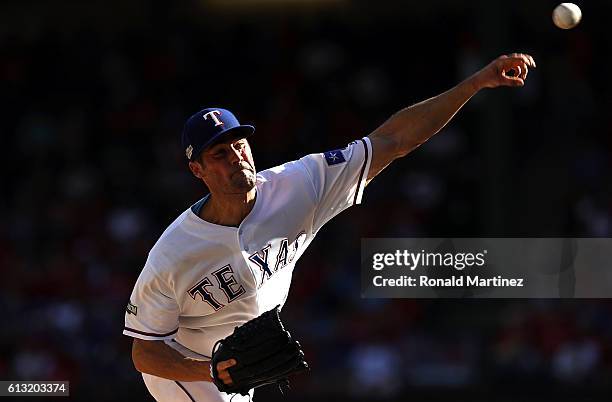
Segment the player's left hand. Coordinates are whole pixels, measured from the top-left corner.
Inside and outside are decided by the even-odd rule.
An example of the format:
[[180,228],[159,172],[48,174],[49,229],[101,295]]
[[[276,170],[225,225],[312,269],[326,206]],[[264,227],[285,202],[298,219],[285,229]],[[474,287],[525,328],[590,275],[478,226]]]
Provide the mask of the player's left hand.
[[536,63],[531,55],[520,53],[513,53],[508,55],[503,55],[499,57],[475,74],[472,78],[477,89],[488,88],[494,88],[500,86],[520,87],[524,85],[529,71],[529,67],[536,68]]
[[233,383],[231,376],[228,371],[228,368],[235,366],[237,363],[235,359],[230,359],[228,360],[222,361],[218,363],[217,364],[218,377],[222,381],[227,385],[232,385]]

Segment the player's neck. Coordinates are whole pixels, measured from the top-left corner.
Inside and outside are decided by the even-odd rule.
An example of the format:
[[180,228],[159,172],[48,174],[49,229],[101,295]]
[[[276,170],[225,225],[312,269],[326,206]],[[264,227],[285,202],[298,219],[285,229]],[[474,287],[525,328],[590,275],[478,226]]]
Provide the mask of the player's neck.
[[204,205],[200,212],[199,216],[206,221],[216,224],[226,226],[233,226],[237,227],[251,211],[255,204],[256,196],[256,189],[255,188],[244,194],[211,194],[208,200]]

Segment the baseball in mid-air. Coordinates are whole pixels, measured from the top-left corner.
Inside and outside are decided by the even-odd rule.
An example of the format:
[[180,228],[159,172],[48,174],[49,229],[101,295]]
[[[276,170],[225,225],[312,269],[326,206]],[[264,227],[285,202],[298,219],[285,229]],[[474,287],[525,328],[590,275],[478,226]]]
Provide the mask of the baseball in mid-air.
[[580,8],[576,4],[572,3],[561,3],[554,9],[552,17],[554,24],[558,27],[562,29],[570,29],[575,27],[580,21],[582,17],[582,13]]

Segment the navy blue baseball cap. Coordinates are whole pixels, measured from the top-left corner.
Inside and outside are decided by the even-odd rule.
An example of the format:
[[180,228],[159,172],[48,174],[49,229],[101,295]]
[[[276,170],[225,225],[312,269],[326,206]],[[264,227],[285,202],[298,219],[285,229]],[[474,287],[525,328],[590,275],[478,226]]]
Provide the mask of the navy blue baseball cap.
[[255,128],[250,125],[241,125],[235,116],[230,111],[220,108],[206,108],[192,115],[185,123],[182,134],[182,145],[186,156],[189,161],[195,160],[205,148],[222,140],[226,136],[230,134],[236,138],[244,138],[250,136],[255,132]]

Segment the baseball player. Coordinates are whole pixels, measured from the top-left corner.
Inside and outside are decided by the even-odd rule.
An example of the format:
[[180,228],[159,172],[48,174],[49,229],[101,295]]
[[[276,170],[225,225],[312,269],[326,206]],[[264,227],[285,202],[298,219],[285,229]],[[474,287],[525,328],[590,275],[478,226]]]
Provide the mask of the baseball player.
[[[231,334],[234,328],[285,302],[295,264],[323,225],[346,208],[361,202],[364,186],[394,160],[411,152],[440,130],[469,99],[481,89],[502,86],[523,86],[530,67],[536,67],[532,56],[516,53],[499,57],[475,74],[448,91],[398,112],[368,136],[354,141],[344,148],[315,154],[257,173],[247,138],[255,132],[254,126],[240,124],[232,112],[219,108],[207,108],[191,116],[183,127],[182,142],[191,172],[208,186],[209,194],[183,212],[163,233],[151,250],[131,295],[126,311],[124,334],[133,338],[132,358],[148,389],[157,401],[229,401],[232,396],[219,391],[211,381],[210,359],[215,342]],[[218,363],[219,378],[227,384],[233,383],[227,369],[237,363],[233,358]],[[235,401],[248,400],[248,396],[233,395]]]

